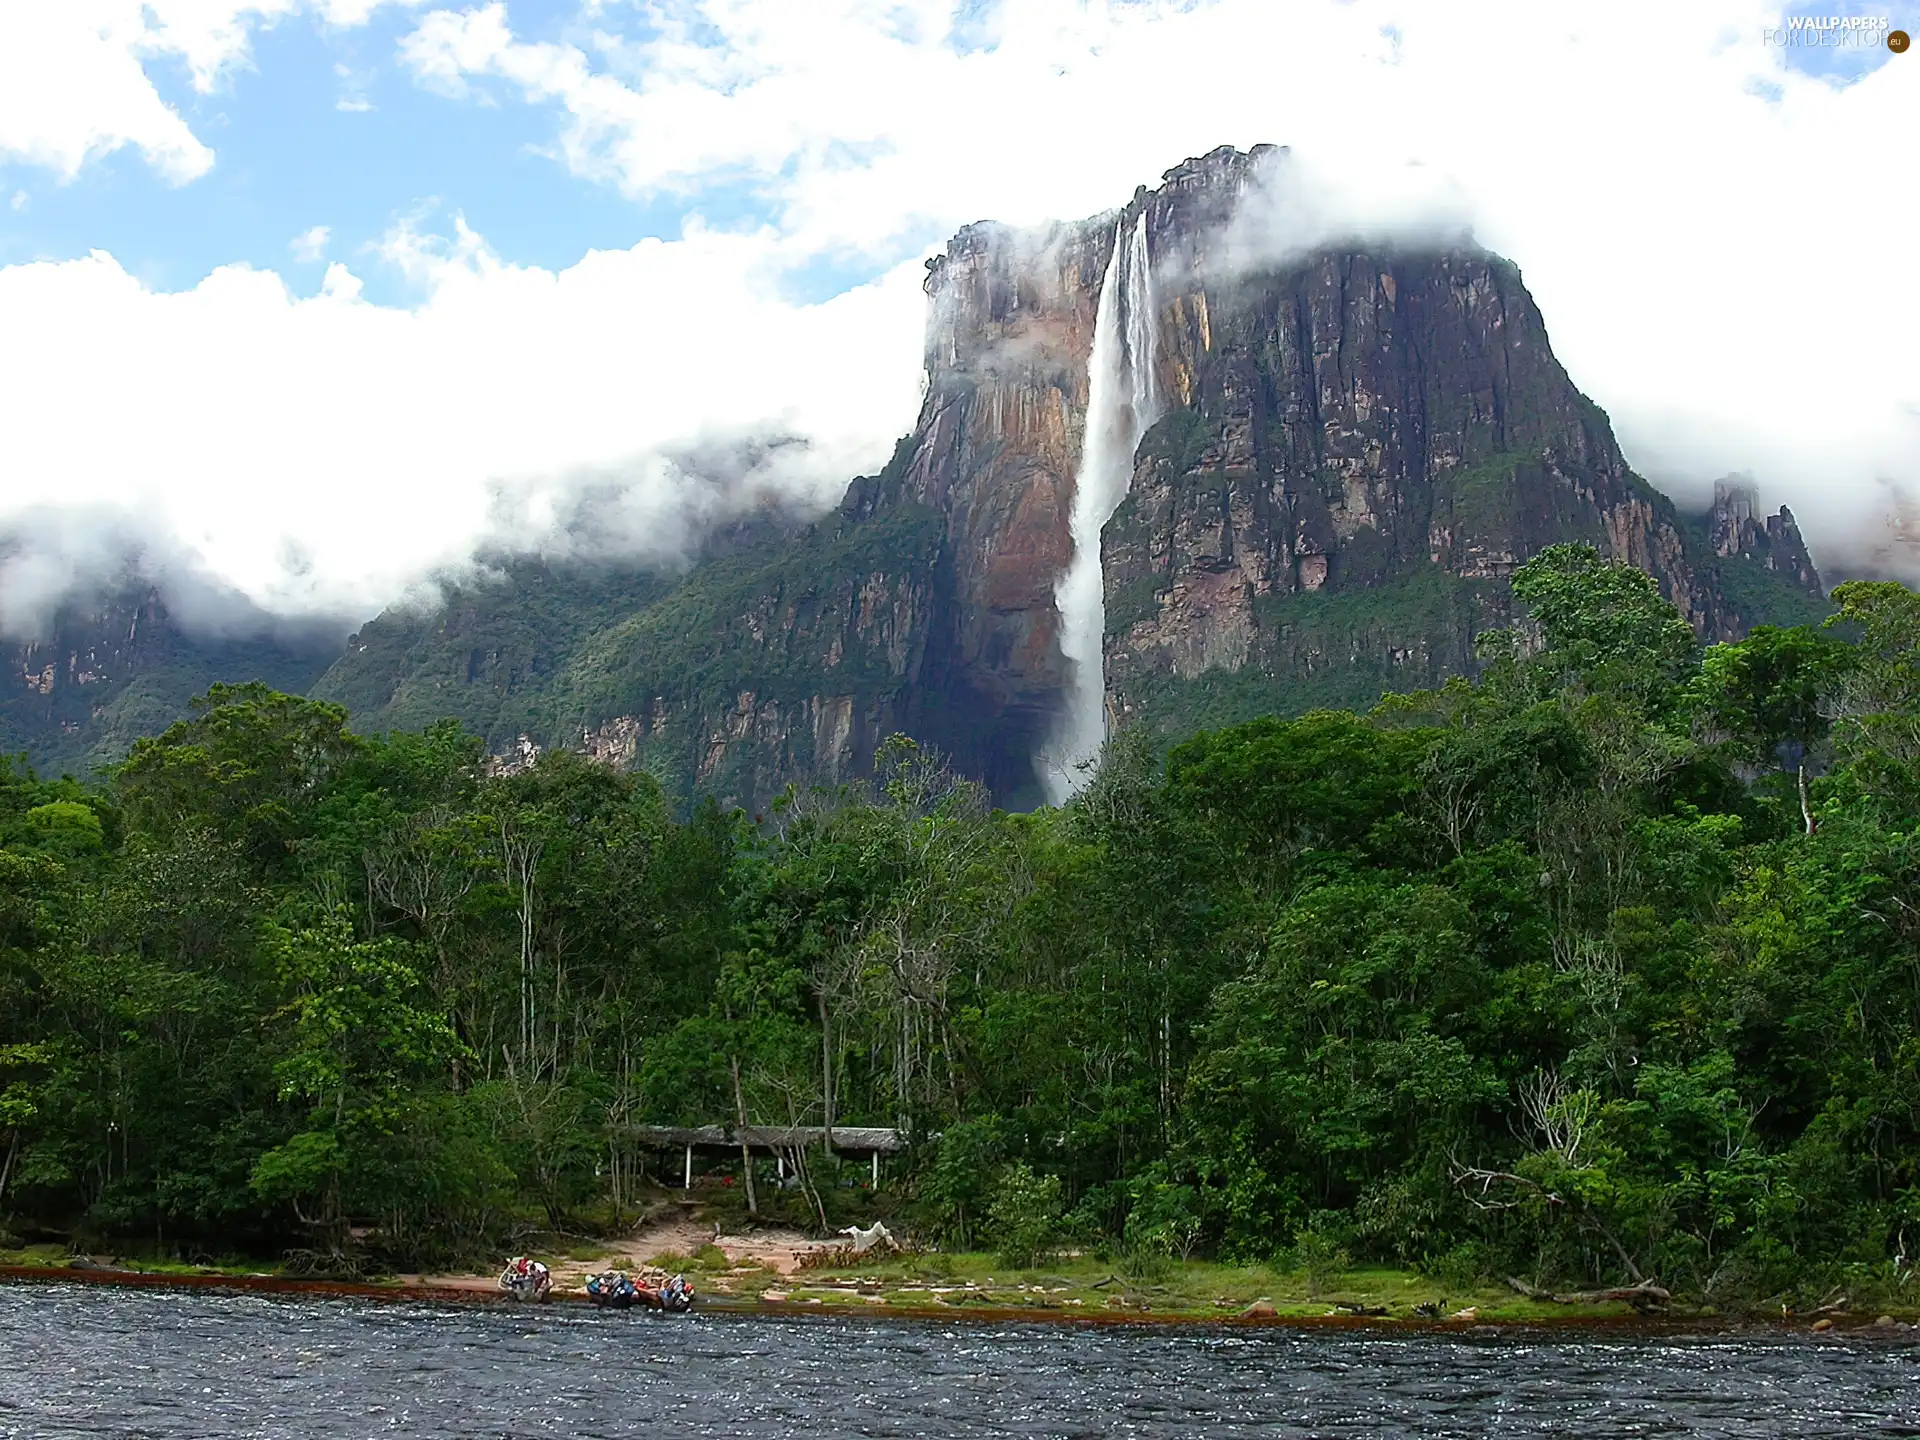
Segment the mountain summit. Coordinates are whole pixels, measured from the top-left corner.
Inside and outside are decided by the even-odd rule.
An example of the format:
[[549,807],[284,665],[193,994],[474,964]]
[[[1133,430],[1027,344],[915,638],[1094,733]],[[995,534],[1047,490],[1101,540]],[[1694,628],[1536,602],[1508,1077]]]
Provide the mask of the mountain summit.
[[[1111,714],[1184,728],[1315,703],[1351,703],[1472,669],[1472,635],[1507,614],[1506,576],[1546,544],[1580,539],[1652,573],[1705,639],[1730,638],[1762,619],[1800,619],[1819,608],[1821,585],[1790,514],[1759,518],[1749,491],[1724,484],[1707,519],[1692,523],[1626,465],[1603,412],[1577,390],[1553,356],[1542,319],[1513,265],[1480,249],[1338,246],[1268,259],[1245,212],[1284,205],[1287,152],[1224,148],[1177,166],[1118,212],[1030,231],[983,223],[964,228],[928,266],[927,399],[883,486],[888,499],[937,511],[945,534],[926,620],[925,724],[1003,796],[1024,791],[1071,701],[1075,667],[1063,646],[1062,581],[1074,563],[1076,489],[1099,427],[1137,423],[1143,396],[1152,411],[1099,541],[1102,693]],[[1136,267],[1114,263],[1129,246],[1142,251],[1150,287],[1111,306],[1129,372],[1104,387],[1114,413],[1094,414],[1103,377],[1097,343],[1104,307]],[[1144,298],[1153,313],[1137,324],[1123,308]],[[877,503],[861,488],[852,504],[870,514]]]

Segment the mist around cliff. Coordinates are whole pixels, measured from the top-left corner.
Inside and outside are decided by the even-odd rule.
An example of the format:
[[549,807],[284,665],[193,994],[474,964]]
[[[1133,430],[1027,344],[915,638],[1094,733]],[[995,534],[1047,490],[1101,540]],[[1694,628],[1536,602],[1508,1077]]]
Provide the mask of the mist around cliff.
[[[744,520],[796,526],[816,517],[838,500],[844,483],[804,437],[772,433],[761,435],[706,435],[621,464],[583,467],[565,474],[496,480],[481,497],[482,517],[458,552],[417,575],[399,572],[398,586],[380,600],[413,609],[435,608],[451,587],[484,584],[511,559],[530,555],[554,563],[624,563],[670,572],[686,568],[716,532]],[[369,616],[366,604],[351,595],[335,595],[310,551],[289,539],[268,559],[300,602],[281,610],[262,604],[235,586],[178,538],[165,515],[143,509],[41,505],[17,511],[0,522],[0,638],[36,642],[51,637],[62,609],[158,593],[172,623],[200,640],[275,637],[300,646],[343,637]]]
[[[280,276],[239,266],[217,272],[190,292],[155,292],[100,253],[85,261],[0,268],[0,312],[23,342],[0,351],[0,396],[12,397],[0,459],[18,483],[0,488],[0,535],[13,537],[0,566],[0,634],[34,635],[63,597],[145,576],[200,629],[259,628],[263,616],[364,620],[402,594],[431,594],[437,577],[469,577],[483,553],[680,566],[710,529],[767,508],[814,515],[836,502],[852,475],[879,468],[918,405],[922,298],[918,260],[822,302],[785,293],[768,236],[706,234],[589,256],[562,273],[510,265],[460,225],[446,244],[404,228],[391,237],[391,262],[410,268],[421,297],[412,308],[371,304],[344,263],[310,296],[295,295]],[[188,593],[190,574],[217,578],[231,606]]]
[[[1843,281],[1785,275],[1775,287],[1743,290],[1715,269],[1705,269],[1675,292],[1691,319],[1601,347],[1587,328],[1558,325],[1552,284],[1535,290],[1559,359],[1576,385],[1604,405],[1630,464],[1689,513],[1708,509],[1716,481],[1737,471],[1766,511],[1792,506],[1828,584],[1857,575],[1920,581],[1920,413],[1913,362],[1890,354],[1845,365],[1818,348],[1789,342],[1793,332],[1825,307],[1851,308]],[[1365,165],[1331,164],[1326,152],[1278,149],[1263,155],[1231,220],[1200,239],[1196,253],[1174,250],[1158,258],[1157,267],[1169,280],[1193,272],[1209,283],[1226,284],[1254,272],[1284,269],[1330,247],[1424,252],[1479,245],[1513,257],[1482,234],[1503,230],[1497,212],[1446,169],[1380,157]],[[1778,316],[1782,343],[1731,356],[1712,336],[1753,326],[1756,314]],[[1582,298],[1604,295],[1608,280],[1626,269],[1596,256],[1593,274],[1581,277]],[[1859,241],[1868,250],[1885,244],[1886,235],[1868,234]],[[1537,285],[1538,273],[1523,266],[1523,278]],[[1745,259],[1728,253],[1730,272]]]
[[1283,269],[1329,247],[1418,251],[1442,250],[1473,245],[1474,213],[1471,198],[1452,174],[1431,166],[1383,157],[1368,166],[1336,165],[1327,153],[1277,147],[1258,152],[1249,168],[1249,182],[1228,220],[1198,239],[1198,253],[1176,251],[1157,257],[1156,269],[1171,278],[1193,274],[1207,283],[1224,284],[1253,272]]
[[[136,512],[42,506],[15,512],[0,529],[0,639],[37,643],[53,638],[61,618],[82,618],[102,607],[138,606],[150,593],[161,596],[170,622],[198,639],[213,641],[271,638],[289,648],[323,650],[337,646],[358,618],[347,607],[283,615],[262,607],[210,569],[161,524]],[[279,560],[292,572],[305,563],[297,553],[283,553]]]

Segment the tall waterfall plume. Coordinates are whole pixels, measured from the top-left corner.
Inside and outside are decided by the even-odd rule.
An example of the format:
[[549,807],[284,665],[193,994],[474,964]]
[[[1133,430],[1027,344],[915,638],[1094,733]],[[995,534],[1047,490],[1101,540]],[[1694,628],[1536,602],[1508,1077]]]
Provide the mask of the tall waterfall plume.
[[1103,528],[1128,493],[1136,449],[1163,406],[1156,379],[1159,322],[1153,292],[1146,215],[1141,213],[1129,234],[1124,219],[1117,224],[1112,254],[1101,284],[1089,365],[1089,396],[1083,443],[1070,512],[1071,560],[1055,587],[1062,647],[1069,671],[1065,711],[1037,766],[1051,802],[1061,804],[1088,783],[1107,733],[1103,651],[1105,617],[1101,545]]

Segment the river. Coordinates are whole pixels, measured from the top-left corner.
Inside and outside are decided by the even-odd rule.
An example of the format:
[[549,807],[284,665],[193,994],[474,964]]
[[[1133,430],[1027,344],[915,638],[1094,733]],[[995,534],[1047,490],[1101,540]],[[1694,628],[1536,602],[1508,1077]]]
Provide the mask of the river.
[[1451,1334],[1199,1327],[1085,1327],[870,1318],[615,1314],[570,1307],[451,1306],[39,1285],[0,1285],[0,1437],[542,1437],[713,1436],[1348,1437],[1920,1436],[1920,1331],[1887,1336]]

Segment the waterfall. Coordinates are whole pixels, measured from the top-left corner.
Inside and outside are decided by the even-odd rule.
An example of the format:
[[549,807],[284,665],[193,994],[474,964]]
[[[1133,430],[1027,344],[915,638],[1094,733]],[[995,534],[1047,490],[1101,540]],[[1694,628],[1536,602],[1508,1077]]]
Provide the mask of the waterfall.
[[1051,802],[1060,804],[1085,785],[1100,754],[1107,730],[1103,654],[1105,613],[1101,550],[1102,530],[1129,491],[1135,451],[1162,406],[1155,375],[1158,333],[1145,214],[1141,213],[1129,235],[1123,220],[1116,225],[1113,249],[1100,289],[1089,366],[1089,394],[1082,451],[1076,475],[1070,516],[1071,560],[1055,587],[1062,651],[1068,663],[1066,707],[1054,734],[1036,761]]

